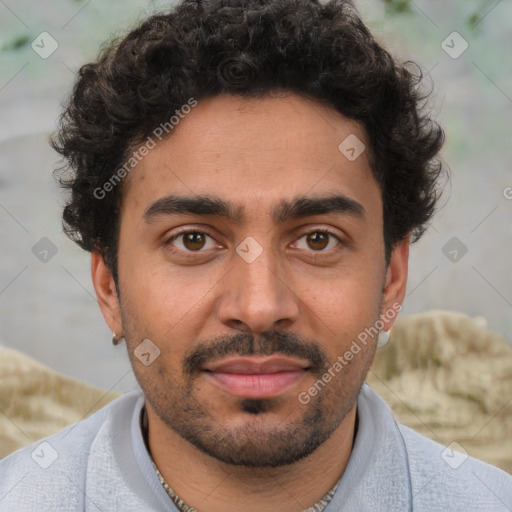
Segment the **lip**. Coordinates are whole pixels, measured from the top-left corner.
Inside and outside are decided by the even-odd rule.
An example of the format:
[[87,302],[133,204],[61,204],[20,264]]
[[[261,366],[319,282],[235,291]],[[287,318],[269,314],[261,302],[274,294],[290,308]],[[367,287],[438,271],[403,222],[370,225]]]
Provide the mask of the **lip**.
[[230,357],[203,366],[203,375],[219,388],[233,395],[243,398],[271,398],[285,392],[298,383],[308,372],[309,362],[305,360],[292,358],[284,356],[251,356],[245,357],[236,356]]

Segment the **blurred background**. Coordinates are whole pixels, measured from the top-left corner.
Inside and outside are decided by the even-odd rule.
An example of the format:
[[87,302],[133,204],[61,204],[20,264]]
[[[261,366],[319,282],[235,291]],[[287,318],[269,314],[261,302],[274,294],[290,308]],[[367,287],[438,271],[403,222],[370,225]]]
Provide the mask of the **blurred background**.
[[[48,136],[54,131],[62,103],[69,94],[79,66],[96,58],[101,43],[124,32],[151,13],[169,7],[170,2],[135,0],[53,0],[47,3],[22,0],[0,0],[0,344],[19,350],[62,373],[109,390],[126,391],[135,385],[124,346],[112,347],[110,333],[98,309],[90,277],[90,257],[62,234],[60,217],[63,197],[51,173],[59,162],[48,144]],[[512,0],[395,1],[371,0],[354,2],[376,36],[395,56],[416,61],[424,69],[427,87],[434,87],[433,108],[448,137],[442,156],[451,170],[452,179],[446,188],[441,208],[425,236],[411,248],[408,292],[402,316],[438,308],[486,318],[488,327],[512,342],[512,140]]]

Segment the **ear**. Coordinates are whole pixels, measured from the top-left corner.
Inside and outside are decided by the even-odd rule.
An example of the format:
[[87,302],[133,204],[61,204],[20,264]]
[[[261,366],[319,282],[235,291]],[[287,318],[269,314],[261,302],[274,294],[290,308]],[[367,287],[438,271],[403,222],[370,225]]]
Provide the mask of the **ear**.
[[92,279],[100,309],[107,324],[110,329],[119,339],[123,334],[120,306],[114,281],[112,275],[103,258],[99,252],[92,252],[91,257],[91,271]]
[[386,276],[383,293],[382,304],[381,318],[384,324],[384,330],[387,331],[391,330],[404,299],[406,290],[408,271],[408,261],[410,242],[410,237],[406,237],[405,239],[397,243],[393,249],[391,254]]

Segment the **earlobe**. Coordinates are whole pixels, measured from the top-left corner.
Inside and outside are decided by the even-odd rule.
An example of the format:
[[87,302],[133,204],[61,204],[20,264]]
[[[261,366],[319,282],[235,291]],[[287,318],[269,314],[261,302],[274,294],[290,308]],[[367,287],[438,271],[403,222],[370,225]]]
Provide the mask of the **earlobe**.
[[381,317],[385,331],[390,331],[395,321],[404,299],[406,290],[408,270],[408,261],[410,241],[410,236],[400,241],[393,248],[387,270],[383,293]]
[[94,251],[91,255],[91,275],[99,306],[106,322],[109,328],[117,337],[121,337],[123,333],[119,301],[115,284],[110,271],[106,265],[101,253]]

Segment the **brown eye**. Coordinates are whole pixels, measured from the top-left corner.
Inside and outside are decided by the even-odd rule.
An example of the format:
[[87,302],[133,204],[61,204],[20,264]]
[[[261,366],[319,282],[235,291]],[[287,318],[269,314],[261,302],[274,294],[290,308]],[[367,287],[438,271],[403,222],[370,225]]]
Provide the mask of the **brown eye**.
[[323,250],[328,244],[329,240],[329,236],[327,233],[319,232],[314,232],[307,235],[307,242],[312,249],[317,250]]
[[183,243],[186,248],[193,251],[201,249],[205,244],[205,237],[203,233],[194,232],[191,232],[183,234]]
[[[198,231],[184,231],[171,237],[166,243],[178,249],[183,252],[205,252],[204,250],[216,247],[214,240],[211,236],[206,233]],[[210,245],[207,245],[209,241]]]
[[[322,230],[317,230],[305,234],[297,240],[301,243],[296,243],[294,247],[301,249],[318,252],[329,252],[329,249],[335,248],[336,246],[340,245],[340,239],[333,232]],[[301,242],[304,240],[305,244]]]

